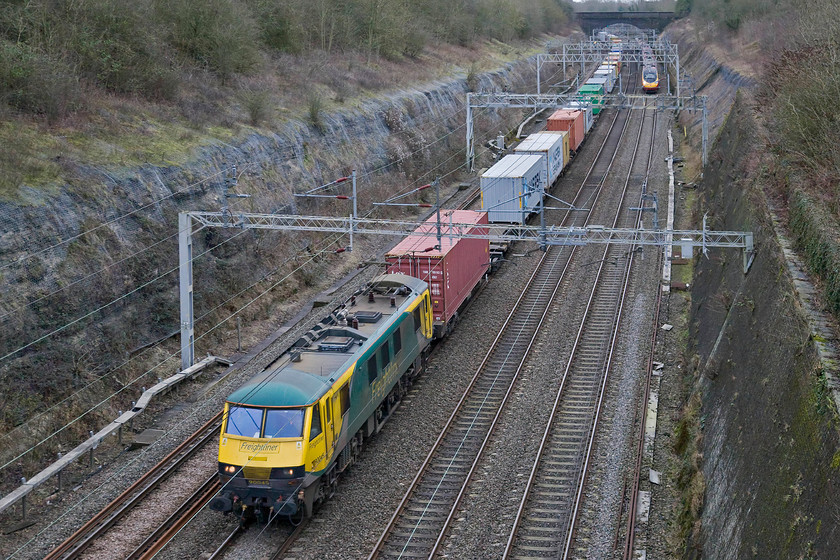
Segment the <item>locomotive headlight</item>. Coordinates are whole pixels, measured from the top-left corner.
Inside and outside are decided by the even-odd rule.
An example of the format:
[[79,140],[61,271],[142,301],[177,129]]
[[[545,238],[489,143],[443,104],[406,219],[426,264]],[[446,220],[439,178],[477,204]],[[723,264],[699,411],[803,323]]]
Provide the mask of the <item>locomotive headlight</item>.
[[234,474],[236,471],[236,467],[232,465],[227,465],[226,467],[225,465],[224,471],[229,474]]

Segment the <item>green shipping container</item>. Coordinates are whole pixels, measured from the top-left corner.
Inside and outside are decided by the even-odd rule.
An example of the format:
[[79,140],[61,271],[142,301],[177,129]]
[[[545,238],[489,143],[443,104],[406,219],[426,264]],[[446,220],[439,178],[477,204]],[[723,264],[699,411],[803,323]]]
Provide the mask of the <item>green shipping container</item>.
[[579,88],[579,94],[583,101],[591,102],[593,115],[599,114],[603,101],[604,89],[603,85],[585,84]]

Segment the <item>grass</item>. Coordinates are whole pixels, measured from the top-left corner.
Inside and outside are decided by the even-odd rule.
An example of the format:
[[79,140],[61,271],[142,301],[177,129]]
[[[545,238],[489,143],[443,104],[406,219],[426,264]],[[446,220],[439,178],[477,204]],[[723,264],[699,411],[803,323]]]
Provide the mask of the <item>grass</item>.
[[185,164],[196,148],[218,141],[230,141],[235,135],[235,129],[218,126],[209,126],[199,131],[182,122],[132,116],[118,121],[109,121],[100,117],[92,118],[82,127],[77,126],[57,127],[46,130],[39,124],[21,119],[0,123],[0,142],[5,147],[0,153],[0,201],[21,201],[21,185],[47,191],[68,180],[74,166],[79,163],[102,168],[130,167],[144,164],[163,165]]
[[0,143],[4,147],[0,152],[0,200],[15,200],[20,196],[19,189],[21,184],[43,186],[55,183],[63,173],[58,159],[62,155],[60,139],[42,132],[39,127],[28,123],[6,122],[0,124]]
[[[81,165],[115,169],[144,165],[178,165],[186,163],[197,148],[220,141],[230,142],[257,126],[273,128],[292,118],[323,126],[322,113],[343,106],[353,107],[365,99],[388,90],[464,74],[470,69],[491,69],[541,50],[542,39],[510,45],[489,40],[470,48],[444,44],[427,48],[420,60],[410,59],[398,60],[374,59],[369,62],[359,53],[334,54],[328,58],[316,52],[305,56],[282,55],[270,62],[268,75],[242,80],[231,86],[216,87],[202,81],[200,75],[184,86],[190,92],[176,105],[159,104],[105,95],[89,100],[90,108],[49,127],[37,119],[11,116],[0,122],[0,140],[5,148],[0,155],[0,201],[22,201],[21,184],[40,190],[54,188],[74,177],[72,172]],[[319,99],[313,113],[312,91],[319,91]]]

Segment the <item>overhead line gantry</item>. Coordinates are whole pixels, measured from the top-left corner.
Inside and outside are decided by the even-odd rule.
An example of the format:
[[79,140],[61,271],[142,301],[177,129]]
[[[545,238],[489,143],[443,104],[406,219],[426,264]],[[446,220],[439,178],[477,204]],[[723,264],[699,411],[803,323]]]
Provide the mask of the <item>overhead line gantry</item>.
[[[416,230],[421,223],[409,220],[294,215],[217,212],[181,212],[179,216],[179,244],[182,370],[192,365],[195,357],[194,338],[192,245],[193,224],[196,222],[206,227],[284,231],[304,231],[353,235],[366,234],[391,236],[422,235],[434,238],[439,234],[435,227],[428,231]],[[754,256],[753,232],[698,230],[674,230],[607,228],[599,226],[575,227],[543,226],[512,226],[508,224],[482,224],[478,227],[474,224],[452,222],[451,213],[443,212],[444,237],[455,238],[485,239],[501,243],[520,241],[534,242],[543,247],[557,245],[614,244],[632,246],[664,246],[676,243],[688,247],[699,247],[704,254],[709,248],[739,248],[743,250],[744,272],[748,270]]]

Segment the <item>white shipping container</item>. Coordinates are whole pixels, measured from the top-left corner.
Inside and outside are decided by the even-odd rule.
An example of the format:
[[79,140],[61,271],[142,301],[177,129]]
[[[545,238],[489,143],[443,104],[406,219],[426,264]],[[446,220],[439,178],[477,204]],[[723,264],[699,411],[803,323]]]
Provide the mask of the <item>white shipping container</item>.
[[584,114],[584,124],[585,134],[589,133],[594,123],[594,117],[590,103],[579,101],[571,101],[561,108],[566,109],[582,111]]
[[593,85],[602,86],[607,93],[609,83],[607,77],[600,77],[596,75],[585,82],[588,85]]
[[602,64],[596,69],[596,74],[600,72],[605,72],[603,71],[609,72],[615,82],[617,77],[616,72],[616,68],[614,65],[606,64]]
[[513,149],[515,153],[531,154],[538,155],[542,157],[548,179],[546,185],[552,185],[562,172],[569,157],[568,149],[563,147],[569,143],[564,141],[563,135],[568,133],[559,132],[543,132],[531,134]]
[[481,208],[488,213],[488,221],[523,224],[530,213],[540,206],[546,181],[543,158],[538,155],[509,154],[503,158],[484,173],[480,178],[481,194]]
[[596,70],[592,78],[601,79],[605,79],[605,91],[608,93],[612,91],[614,86],[613,72],[606,70]]

